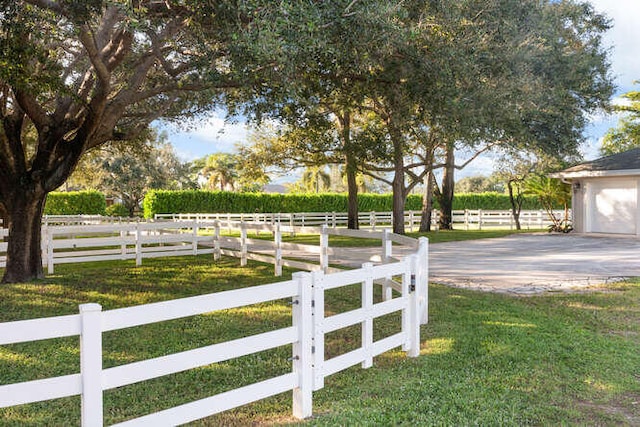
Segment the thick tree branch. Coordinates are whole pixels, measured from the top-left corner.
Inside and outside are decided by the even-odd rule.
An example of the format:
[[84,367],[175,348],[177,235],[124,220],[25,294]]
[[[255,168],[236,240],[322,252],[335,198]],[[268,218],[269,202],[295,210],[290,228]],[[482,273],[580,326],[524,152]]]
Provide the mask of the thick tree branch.
[[13,88],[14,98],[24,112],[34,124],[39,132],[43,131],[44,128],[50,126],[50,120],[45,109],[40,105],[33,95],[25,91]]

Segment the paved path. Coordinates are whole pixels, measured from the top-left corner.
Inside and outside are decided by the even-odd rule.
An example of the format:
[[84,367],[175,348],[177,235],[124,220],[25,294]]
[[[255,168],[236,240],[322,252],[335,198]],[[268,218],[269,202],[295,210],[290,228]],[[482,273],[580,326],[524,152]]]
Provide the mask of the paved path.
[[521,294],[530,294],[548,291],[565,290],[617,281],[624,277],[640,276],[640,239],[634,237],[590,236],[571,234],[521,234],[500,238],[430,244],[430,282],[488,291]]

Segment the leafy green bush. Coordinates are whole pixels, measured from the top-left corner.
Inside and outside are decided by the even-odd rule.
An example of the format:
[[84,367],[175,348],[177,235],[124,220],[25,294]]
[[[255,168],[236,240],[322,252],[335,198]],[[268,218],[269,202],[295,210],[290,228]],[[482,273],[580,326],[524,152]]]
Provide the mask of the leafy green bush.
[[[143,202],[144,216],[151,219],[155,214],[168,213],[206,213],[297,212],[347,212],[347,195],[334,193],[306,194],[237,193],[233,192],[187,190],[183,191],[152,190],[147,193]],[[459,194],[454,197],[454,210],[472,209],[499,210],[510,209],[509,199],[507,195],[496,193],[482,193],[478,194]],[[360,194],[358,198],[359,210],[363,212],[378,211],[376,212],[392,211],[392,196],[388,194]],[[418,195],[411,195],[407,198],[405,210],[420,210],[422,206],[422,197]],[[523,209],[540,209],[540,205],[534,197],[527,197]]]
[[[511,206],[509,196],[505,194],[493,192],[486,192],[484,193],[476,193],[456,194],[454,197],[453,206],[453,210],[462,210],[467,209],[474,210],[478,209],[487,210],[506,210],[511,209]],[[530,210],[534,210],[543,209],[536,197],[532,196],[525,196],[525,200],[521,209]]]
[[129,217],[129,210],[121,203],[116,203],[106,208],[106,214],[107,216],[118,217]]
[[44,214],[49,215],[105,215],[106,203],[104,194],[97,191],[76,191],[74,192],[53,192],[48,195],[45,206]]

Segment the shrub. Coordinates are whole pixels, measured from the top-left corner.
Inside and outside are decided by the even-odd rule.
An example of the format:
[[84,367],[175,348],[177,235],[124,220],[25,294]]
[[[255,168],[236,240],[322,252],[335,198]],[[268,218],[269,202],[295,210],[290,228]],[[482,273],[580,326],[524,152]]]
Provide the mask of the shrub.
[[116,203],[106,208],[106,214],[107,216],[118,217],[129,217],[129,210],[121,203]]
[[[182,191],[152,190],[147,193],[143,202],[144,216],[150,218],[159,213],[241,213],[264,212],[274,213],[303,212],[347,212],[347,195],[334,193],[304,194],[237,193],[231,192],[190,190]],[[459,194],[454,197],[453,210],[475,209],[494,210],[506,210],[511,208],[508,196],[500,193],[472,193],[468,194]],[[358,198],[359,210],[363,212],[378,211],[376,212],[392,211],[392,194],[360,194]],[[422,195],[411,195],[407,198],[405,210],[420,210],[422,206]],[[526,197],[523,209],[540,209],[541,207],[535,197]],[[436,201],[433,208],[439,208]]]
[[48,194],[43,214],[50,215],[105,215],[106,203],[104,194],[97,191],[77,191],[75,192],[53,192]]

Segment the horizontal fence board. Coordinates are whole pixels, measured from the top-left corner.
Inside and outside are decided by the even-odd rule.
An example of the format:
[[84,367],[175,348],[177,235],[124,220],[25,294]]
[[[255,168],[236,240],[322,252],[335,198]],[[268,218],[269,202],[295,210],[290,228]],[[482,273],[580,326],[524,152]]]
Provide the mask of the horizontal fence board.
[[190,251],[192,252],[193,246],[191,242],[186,242],[179,245],[174,244],[163,246],[144,246],[140,248],[143,255],[141,256],[146,257],[147,253],[156,252],[169,252],[173,251],[177,252]]
[[298,375],[291,373],[281,376],[206,398],[118,424],[112,426],[127,427],[156,425],[178,425],[193,421],[243,405],[291,390],[298,386]]
[[77,238],[67,239],[57,239],[53,240],[53,246],[54,250],[58,249],[79,248],[110,246],[117,246],[125,243],[129,245],[135,244],[135,238],[133,237],[123,239],[119,236],[112,237]]
[[235,257],[239,257],[241,256],[241,252],[238,250],[234,250],[222,248],[220,250],[220,254],[226,256]]
[[[53,256],[58,264],[58,258],[71,258],[75,257],[96,256],[101,256],[118,254],[122,253],[121,249],[106,249],[94,250],[76,251],[72,251],[54,252]],[[74,260],[71,262],[79,262]]]
[[173,235],[169,234],[165,234],[161,235],[152,235],[142,236],[139,240],[141,244],[162,244],[187,242],[189,243],[193,242],[194,238],[193,234],[177,234]]
[[374,342],[372,345],[372,354],[375,356],[379,355],[404,344],[406,340],[406,335],[401,332],[396,334]]
[[298,291],[296,282],[291,280],[277,283],[214,293],[210,294],[154,303],[138,306],[116,309],[103,312],[103,331],[107,331],[191,316],[219,310],[230,309],[295,296]]
[[261,249],[259,250],[273,249],[274,247],[274,242],[272,241],[264,240],[260,239],[246,238],[245,241],[247,245],[251,245],[253,250],[254,249]]
[[[355,284],[364,281],[362,271],[356,270],[347,270],[342,272],[333,274],[331,276],[331,281],[324,282],[324,288],[327,290],[351,284]],[[377,278],[402,274],[405,270],[407,268],[406,261],[398,262],[397,263],[378,265],[372,267],[372,272],[374,279]]]
[[270,264],[274,263],[276,257],[269,255],[260,254],[248,252],[246,256],[248,260],[249,259],[265,263],[269,263]]
[[330,316],[325,318],[320,327],[320,331],[324,333],[328,333],[360,323],[364,321],[366,311],[362,308],[357,309]]
[[328,376],[339,372],[364,361],[366,357],[366,354],[364,348],[359,348],[349,352],[335,357],[324,362],[323,365],[323,370],[324,376]]
[[398,292],[402,292],[402,284],[393,280],[385,278],[380,278],[382,279],[375,279],[374,282],[375,284],[388,286],[397,291]]
[[[77,263],[90,262],[102,261],[119,260],[123,260],[123,255],[105,255],[87,256],[75,257],[77,256],[69,257],[55,258],[55,264]],[[124,257],[124,259],[135,259],[135,254],[127,253]],[[147,257],[147,255],[144,256]]]
[[393,298],[393,299],[374,304],[371,310],[372,317],[376,318],[396,312],[404,309],[408,307],[408,302],[406,298]]
[[344,236],[361,238],[382,239],[383,237],[383,232],[375,231],[357,230],[334,228],[327,228],[327,233],[331,235]]
[[415,248],[417,248],[418,244],[418,240],[410,237],[394,233],[389,233],[389,238],[392,242],[397,243],[401,245],[409,246]]
[[307,244],[301,244],[285,242],[281,242],[281,249],[286,250],[303,251],[307,253],[314,254],[321,254],[321,250],[320,246],[311,245]]
[[16,343],[79,335],[81,330],[81,325],[80,314],[34,319],[0,323],[0,345],[4,345]]
[[308,262],[286,259],[282,258],[282,266],[303,270],[310,271],[315,271],[320,269],[319,265]]
[[398,275],[404,273],[408,266],[408,260],[401,261],[387,264],[376,265],[372,267],[372,273],[374,278],[387,277]]
[[106,390],[187,370],[216,363],[293,343],[297,340],[298,327],[289,327],[281,329],[195,349],[107,369],[103,371],[103,389]]
[[193,255],[193,249],[189,247],[185,246],[183,250],[175,250],[171,252],[155,251],[144,252],[143,258],[157,258],[173,256],[182,256]]
[[23,404],[31,403],[77,395],[82,392],[81,377],[79,373],[69,375],[25,382],[0,386],[0,408]]

